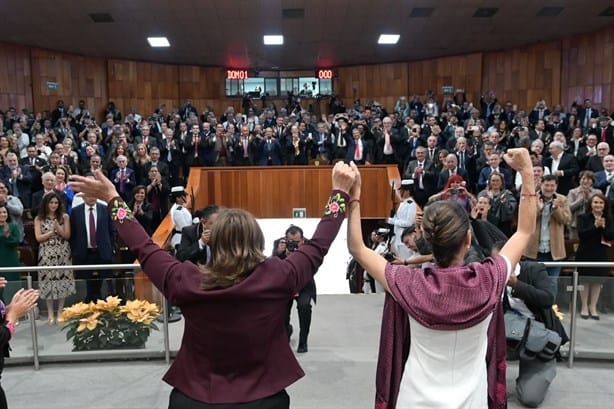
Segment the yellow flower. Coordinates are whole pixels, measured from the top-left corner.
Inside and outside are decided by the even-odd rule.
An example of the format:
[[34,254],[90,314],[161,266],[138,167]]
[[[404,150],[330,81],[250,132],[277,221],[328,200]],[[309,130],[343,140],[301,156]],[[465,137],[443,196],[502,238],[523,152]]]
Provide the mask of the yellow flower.
[[98,324],[98,317],[100,316],[100,312],[96,312],[85,318],[79,319],[80,323],[77,329],[77,332],[81,332],[87,328],[87,329],[91,331],[95,329]]
[[120,305],[121,299],[118,297],[113,296],[109,296],[104,300],[98,300],[94,308],[98,311],[106,311],[111,312],[115,309]]
[[126,315],[131,321],[145,324],[149,325],[154,318],[158,316],[159,312],[157,305],[148,302],[143,300],[134,300],[130,301],[127,301],[125,306],[120,307],[121,312],[126,314]]
[[68,307],[64,308],[58,319],[61,322],[72,319],[73,318],[90,312],[93,305],[92,303],[87,304],[80,302]]

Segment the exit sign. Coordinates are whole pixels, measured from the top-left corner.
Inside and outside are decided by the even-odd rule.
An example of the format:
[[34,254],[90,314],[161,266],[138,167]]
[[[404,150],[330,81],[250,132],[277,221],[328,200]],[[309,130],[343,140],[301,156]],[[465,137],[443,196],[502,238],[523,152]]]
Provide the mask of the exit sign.
[[51,90],[57,90],[59,87],[58,83],[56,82],[47,81],[46,84],[48,89]]
[[293,218],[305,218],[307,217],[306,208],[293,208]]

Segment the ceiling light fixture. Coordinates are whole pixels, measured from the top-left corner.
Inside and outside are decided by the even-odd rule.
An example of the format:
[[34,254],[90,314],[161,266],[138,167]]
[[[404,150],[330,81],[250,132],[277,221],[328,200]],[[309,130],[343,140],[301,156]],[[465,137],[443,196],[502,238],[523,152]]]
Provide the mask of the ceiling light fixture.
[[170,43],[166,37],[148,37],[147,40],[151,47],[170,47]]
[[378,44],[397,44],[399,40],[400,36],[399,34],[380,34],[378,41]]
[[263,37],[263,41],[265,45],[283,45],[284,43],[284,39],[283,35],[264,35]]

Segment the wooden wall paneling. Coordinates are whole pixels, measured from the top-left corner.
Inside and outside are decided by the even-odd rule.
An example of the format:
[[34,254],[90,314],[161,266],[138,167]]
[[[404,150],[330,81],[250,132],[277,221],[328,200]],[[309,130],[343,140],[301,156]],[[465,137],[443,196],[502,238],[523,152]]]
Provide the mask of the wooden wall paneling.
[[586,97],[592,99],[594,106],[611,109],[614,105],[613,95],[614,91],[614,65],[613,61],[614,55],[614,28],[609,28],[597,32],[569,37],[562,40],[561,98],[567,108],[575,101],[581,105]]
[[14,107],[19,111],[24,108],[31,110],[33,106],[32,99],[32,78],[30,58],[30,48],[23,46],[10,44],[0,43],[0,109],[5,110],[10,107]]
[[363,104],[373,100],[378,102],[384,106],[391,112],[396,101],[400,96],[408,94],[408,63],[395,63],[393,64],[382,64],[342,67],[337,68],[338,76],[334,83],[335,93],[342,98],[346,107],[351,107],[354,99],[359,98]]
[[[538,99],[545,98],[548,107],[561,102],[561,45],[560,41],[556,41],[524,47],[519,47],[503,51],[489,52],[483,54],[482,83],[481,90],[491,89],[495,92],[499,101],[511,100],[522,108],[531,111]],[[480,99],[478,94],[474,101]]]
[[179,87],[178,83],[179,77],[178,69],[176,65],[117,60],[108,60],[109,99],[114,101],[117,107],[126,115],[134,105],[138,113],[146,117],[165,104],[165,114],[175,109],[179,108]]
[[441,91],[443,86],[452,86],[456,89],[464,89],[468,100],[478,101],[481,92],[482,72],[482,53],[475,53],[466,55],[440,58],[409,63],[408,68],[409,81],[408,79],[409,89],[408,94],[412,95],[417,94],[424,97],[428,91],[433,91],[438,97],[438,102],[442,103],[442,96]]
[[[108,101],[106,64],[104,58],[88,57],[35,48],[31,50],[33,108],[35,112],[55,109],[57,101],[61,99],[67,108],[71,105],[76,107],[81,99],[85,100],[87,107],[101,121],[102,115]],[[57,82],[57,89],[48,88],[48,82]]]
[[235,106],[235,109],[240,108],[241,101],[225,100],[225,70],[220,67],[178,66],[178,72],[179,76],[178,80],[179,84],[179,100],[180,106],[184,105],[186,99],[190,99],[193,106],[197,108],[200,114],[209,107],[213,108],[217,115],[221,115],[229,105]]
[[[292,218],[292,208],[306,208],[308,217],[320,217],[331,189],[331,166],[316,167],[312,166],[287,166],[285,167],[219,168],[201,168],[194,171],[200,171],[200,188],[196,200],[196,209],[213,203],[228,207],[239,207],[249,211],[259,218]],[[399,177],[396,167],[378,166],[361,167],[364,190],[361,207],[363,217],[381,219],[390,212],[390,176],[398,181]],[[392,173],[389,168],[395,168]]]

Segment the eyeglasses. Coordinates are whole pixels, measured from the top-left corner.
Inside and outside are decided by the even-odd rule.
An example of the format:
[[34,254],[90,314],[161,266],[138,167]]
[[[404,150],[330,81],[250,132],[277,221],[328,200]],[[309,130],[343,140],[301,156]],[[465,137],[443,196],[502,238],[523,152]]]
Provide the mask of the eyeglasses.
[[609,148],[597,148],[597,150],[602,151],[604,151],[608,149]]

